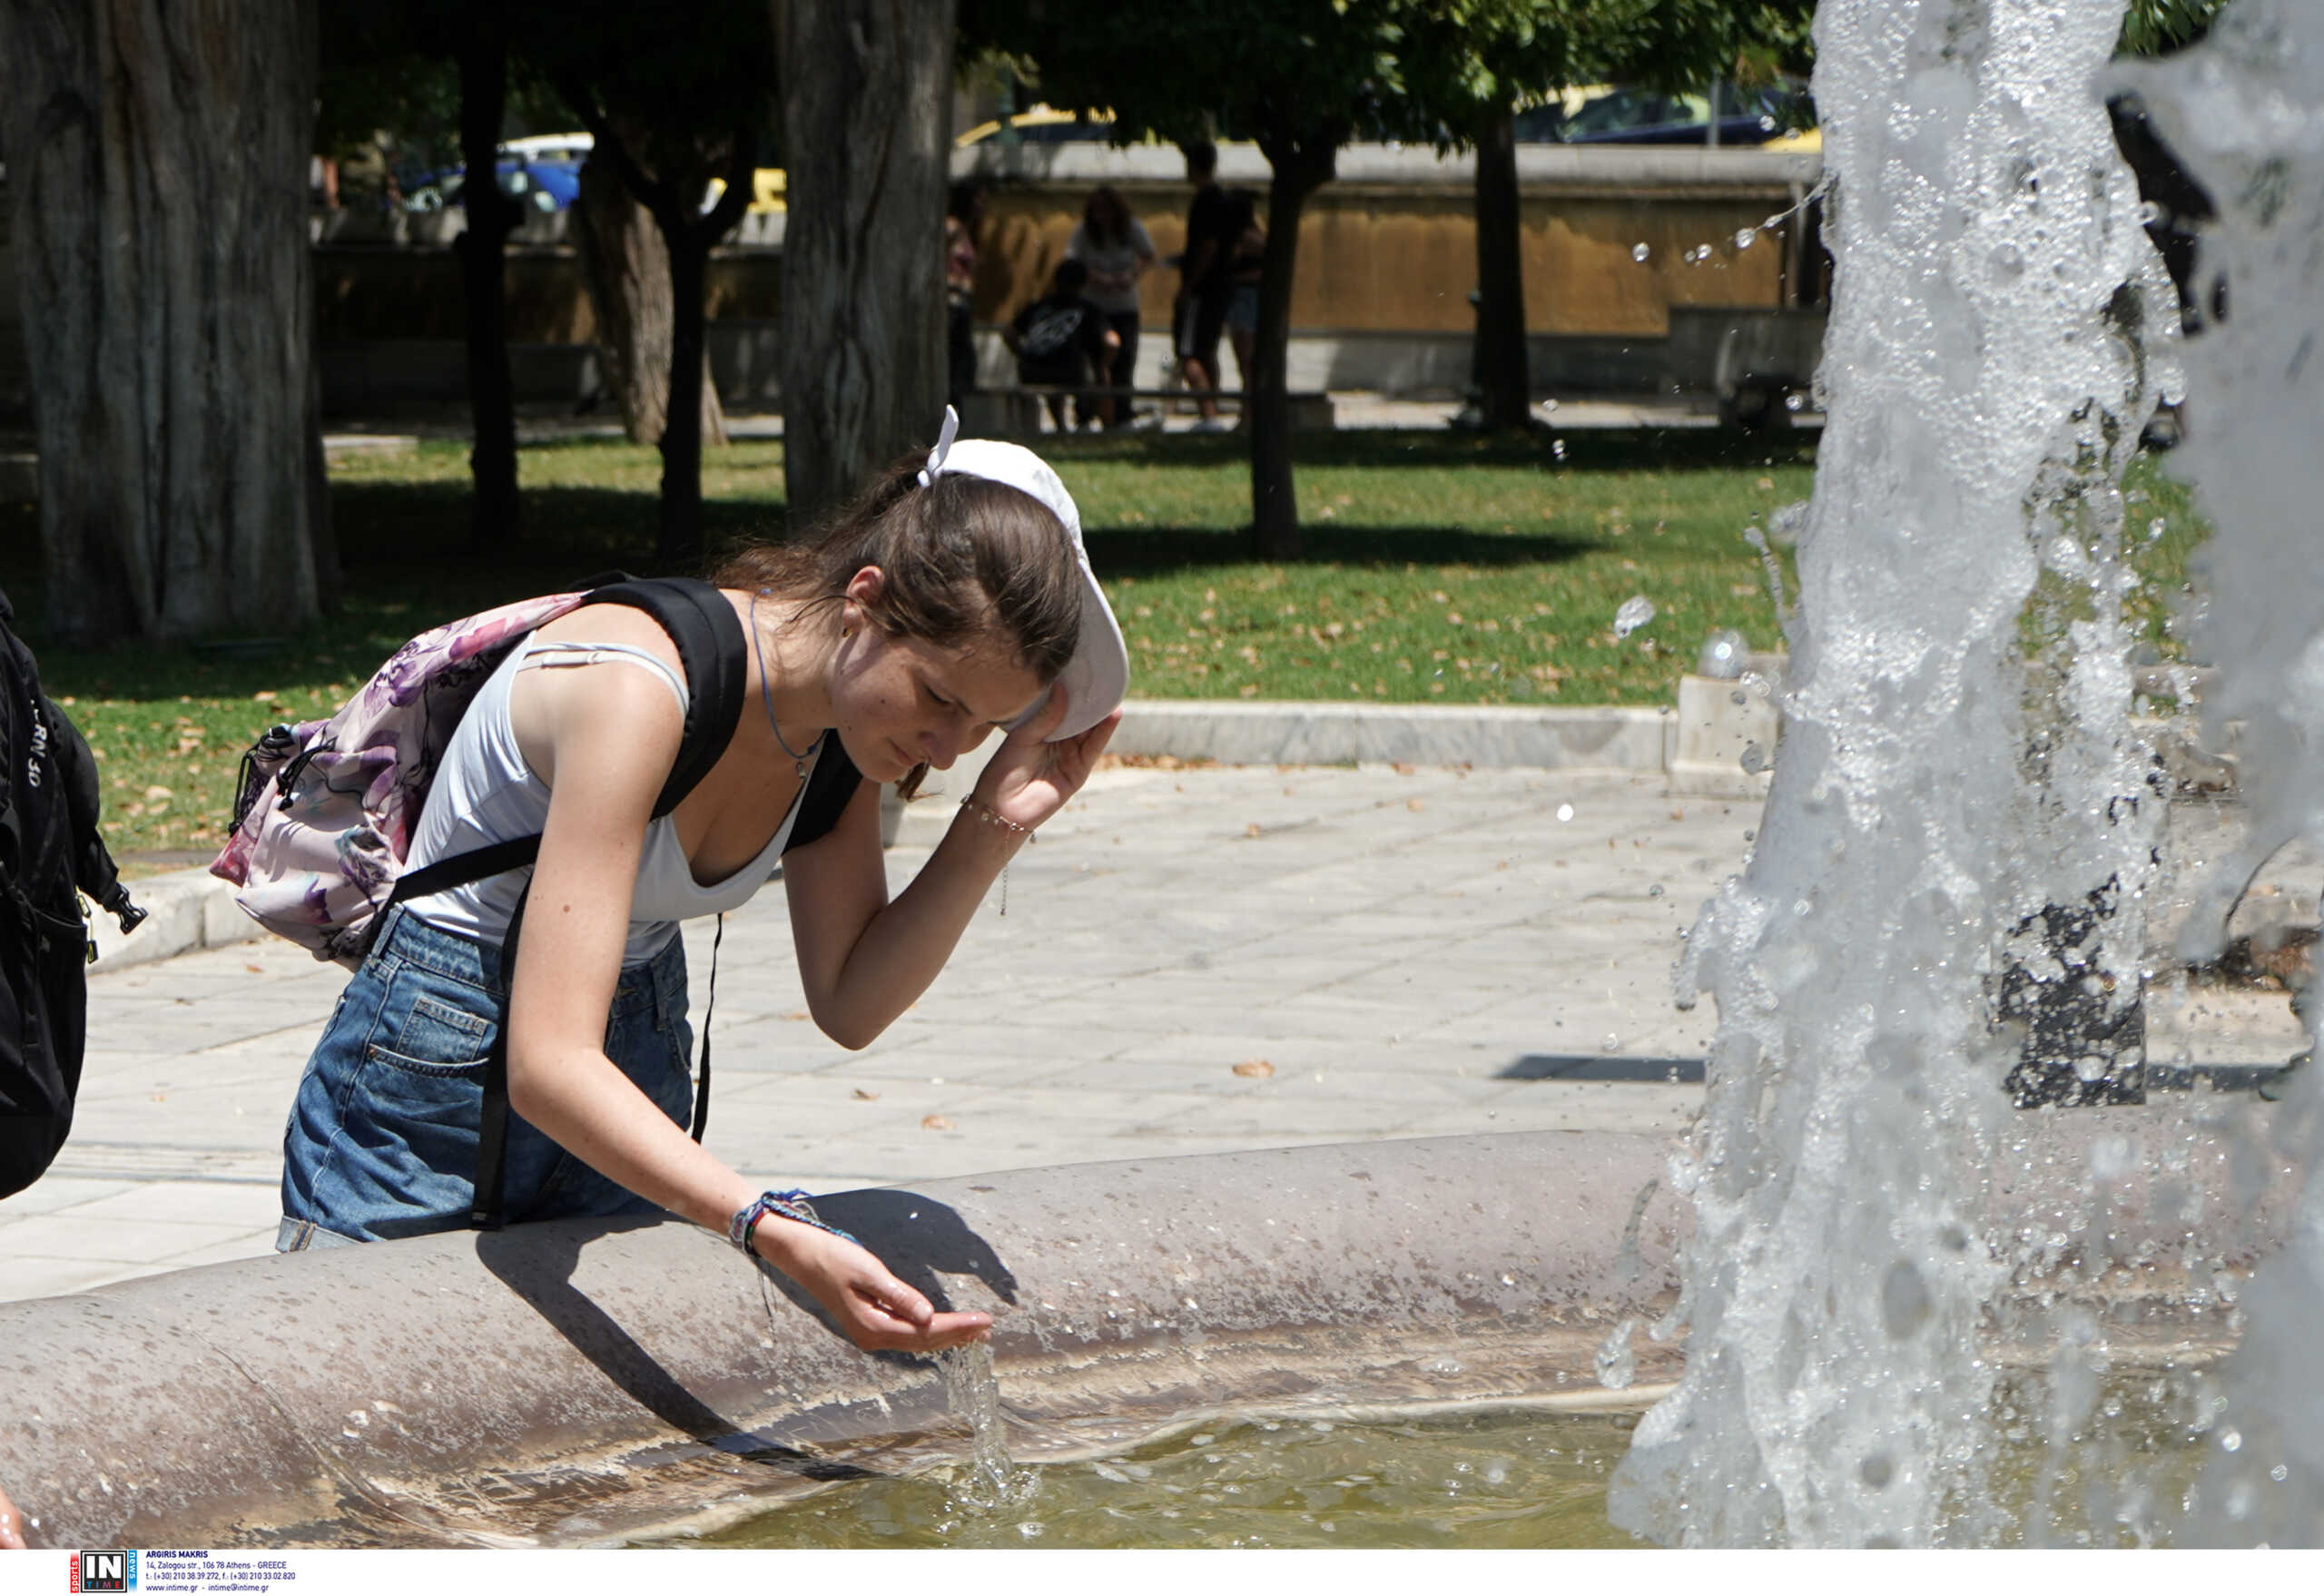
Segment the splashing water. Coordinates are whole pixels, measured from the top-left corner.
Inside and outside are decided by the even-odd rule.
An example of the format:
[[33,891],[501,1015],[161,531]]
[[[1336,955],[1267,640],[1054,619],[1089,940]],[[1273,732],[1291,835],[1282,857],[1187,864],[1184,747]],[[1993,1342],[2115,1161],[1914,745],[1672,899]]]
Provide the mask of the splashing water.
[[[1979,1177],[2005,1139],[2014,1042],[1992,1025],[1987,988],[2013,938],[2050,907],[2144,892],[2157,804],[2141,803],[2150,754],[2132,734],[2119,478],[2169,369],[2176,321],[2170,286],[2137,221],[2139,199],[2093,86],[2121,24],[2121,0],[1825,0],[1815,23],[1836,284],[1818,391],[1828,419],[1798,558],[1785,744],[1750,868],[1708,905],[1691,938],[1680,986],[1713,990],[1720,1007],[1704,1118],[1672,1175],[1699,1209],[1679,1307],[1656,1335],[1690,1326],[1684,1381],[1642,1424],[1610,1499],[1616,1523],[1668,1542],[1699,1544],[1919,1545],[1992,1541],[2001,1530],[1984,1479],[1996,1373],[1974,1348],[1980,1315],[2015,1262],[2009,1241],[1986,1234]],[[2135,994],[2140,948],[2112,925],[2053,973]]]
[[[2122,72],[2176,156],[2218,202],[2219,222],[2203,234],[2192,298],[2207,311],[2224,307],[2189,345],[2193,426],[2171,468],[2193,477],[2216,529],[2205,559],[2210,610],[2192,617],[2195,646],[2221,668],[2202,707],[2211,728],[2243,722],[2241,784],[2252,816],[2249,847],[2225,863],[2188,923],[2186,952],[2201,955],[2224,942],[2226,913],[2258,866],[2289,841],[2324,842],[2324,581],[2315,551],[2316,510],[2324,492],[2315,440],[2324,433],[2324,11],[2309,0],[2238,0],[2204,44],[2166,63]],[[2181,1541],[2216,1544],[2324,1545],[2324,1383],[2315,1360],[2315,1329],[2324,1314],[2324,1095],[2313,1067],[2299,1072],[2250,1156],[2307,1170],[2308,1180],[2283,1252],[2262,1266],[2242,1295],[2250,1328],[2222,1371],[2222,1404]]]
[[967,1512],[988,1515],[1026,1506],[1039,1489],[1037,1471],[1017,1466],[1009,1453],[1000,1404],[1000,1394],[989,1343],[978,1340],[941,1353],[936,1358],[952,1410],[968,1419],[972,1453],[965,1469],[953,1477],[950,1490],[950,1503]]
[[1651,599],[1639,594],[1624,601],[1618,608],[1612,625],[1612,633],[1617,641],[1624,639],[1653,620],[1658,611]]

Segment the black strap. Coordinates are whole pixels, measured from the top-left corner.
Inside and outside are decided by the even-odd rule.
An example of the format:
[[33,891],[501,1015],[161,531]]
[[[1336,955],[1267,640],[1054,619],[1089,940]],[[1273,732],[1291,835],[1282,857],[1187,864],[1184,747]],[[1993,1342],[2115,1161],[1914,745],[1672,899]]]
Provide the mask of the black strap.
[[[470,1220],[473,1228],[496,1231],[505,1225],[504,1187],[506,1146],[510,1106],[507,1084],[508,1034],[512,1019],[504,998],[504,1008],[486,1059]],[[531,885],[527,881],[514,909],[502,946],[501,977],[504,993],[513,996],[513,978],[523,920]]]
[[714,1016],[715,985],[720,948],[723,944],[724,915],[720,912],[714,939],[713,960],[702,1029],[700,1059],[691,1136],[699,1144],[706,1130],[711,1072],[712,1021]]
[[798,803],[798,812],[784,846],[785,853],[820,840],[833,829],[862,781],[860,773],[833,733],[825,733],[825,744]]
[[[668,578],[597,585],[585,603],[617,603],[645,611],[673,638],[684,666],[689,699],[679,752],[652,813],[657,820],[675,810],[716,764],[731,742],[743,707],[748,643],[732,606],[714,585],[694,579]],[[473,1227],[496,1230],[503,1226],[506,1143],[510,1108],[507,1089],[507,1017],[505,1012],[487,1057],[471,1217]],[[542,839],[537,834],[490,844],[403,874],[372,923],[380,924],[391,905],[535,863]],[[519,896],[502,944],[503,983],[511,995],[528,883]],[[693,1134],[698,1142],[706,1125],[710,1062],[709,1017],[705,1012]],[[714,941],[709,1000],[714,1008],[717,945]]]
[[743,709],[749,645],[732,604],[712,584],[688,577],[615,583],[592,591],[586,604],[615,603],[644,610],[670,635],[680,655],[690,695],[679,753],[652,813],[658,819],[673,812],[713,768],[731,743]]

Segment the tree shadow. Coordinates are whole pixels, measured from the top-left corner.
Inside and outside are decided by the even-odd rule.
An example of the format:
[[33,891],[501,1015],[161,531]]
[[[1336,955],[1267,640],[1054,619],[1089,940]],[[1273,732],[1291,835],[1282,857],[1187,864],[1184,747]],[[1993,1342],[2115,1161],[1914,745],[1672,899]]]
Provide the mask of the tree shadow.
[[[1571,471],[1657,471],[1719,470],[1813,464],[1818,434],[1804,431],[1747,432],[1714,428],[1597,428],[1562,431],[1548,426],[1530,433],[1473,434],[1451,429],[1361,429],[1295,434],[1291,444],[1295,467],[1454,468],[1466,466],[1527,467]],[[1142,434],[1048,435],[1029,443],[1055,459],[1186,465],[1248,465],[1248,440],[1237,434]]]
[[1608,547],[1599,540],[1551,534],[1484,532],[1456,526],[1354,526],[1333,522],[1310,522],[1302,527],[1302,553],[1289,561],[1263,557],[1255,549],[1248,531],[1195,527],[1093,527],[1084,533],[1093,566],[1109,579],[1147,577],[1206,566],[1257,564],[1400,570],[1408,565],[1462,565],[1491,567],[1566,563]]

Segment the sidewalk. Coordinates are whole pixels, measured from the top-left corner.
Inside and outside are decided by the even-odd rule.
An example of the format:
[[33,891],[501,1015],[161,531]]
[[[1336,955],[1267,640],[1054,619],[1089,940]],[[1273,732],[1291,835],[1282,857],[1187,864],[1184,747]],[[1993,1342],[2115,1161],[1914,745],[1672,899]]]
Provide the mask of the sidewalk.
[[[1672,1007],[1669,966],[1702,900],[1747,860],[1757,803],[1669,797],[1661,775],[1417,766],[1108,768],[1010,868],[1004,917],[998,887],[934,988],[872,1047],[851,1055],[822,1039],[804,1013],[779,884],[729,921],[719,970],[710,1148],[756,1179],[822,1189],[1044,1165],[1364,1139],[1554,1128],[1678,1131],[1695,1109],[1714,1007]],[[0,1299],[45,1295],[271,1249],[283,1118],[302,1065],[344,978],[286,942],[268,938],[93,977],[86,1081],[75,1135],[47,1179],[0,1206]],[[2283,995],[2198,990],[2150,998],[2150,1057],[2280,1062],[2298,1042]],[[940,796],[911,814],[889,867],[899,888],[919,866],[951,802]],[[710,952],[707,924],[689,932],[698,1015]]]

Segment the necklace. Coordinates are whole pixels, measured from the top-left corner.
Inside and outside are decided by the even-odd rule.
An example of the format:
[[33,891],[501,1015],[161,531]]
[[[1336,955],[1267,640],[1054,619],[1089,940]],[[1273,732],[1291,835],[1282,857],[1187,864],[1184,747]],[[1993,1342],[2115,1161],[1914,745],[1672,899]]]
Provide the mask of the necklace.
[[771,730],[783,752],[793,761],[795,773],[803,782],[807,776],[806,761],[815,754],[826,732],[819,732],[805,751],[793,750],[783,736],[772,701],[770,680],[764,663],[763,640],[754,622],[759,595],[754,592],[751,603],[751,615],[753,652],[760,671],[763,701]]

